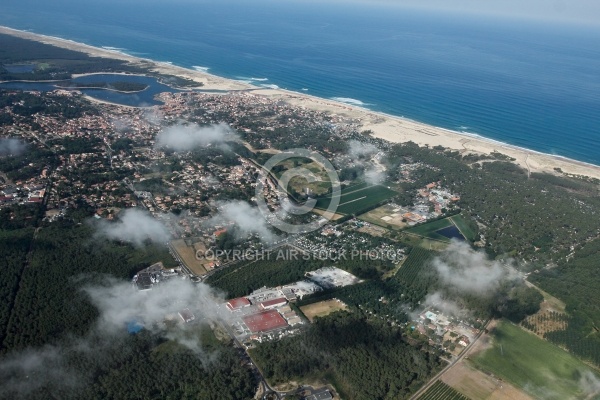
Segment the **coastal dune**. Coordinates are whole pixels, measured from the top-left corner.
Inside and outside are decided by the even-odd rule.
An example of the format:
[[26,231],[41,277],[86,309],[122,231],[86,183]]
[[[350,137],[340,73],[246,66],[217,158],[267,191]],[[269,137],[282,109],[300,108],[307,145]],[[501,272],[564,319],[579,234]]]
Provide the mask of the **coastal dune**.
[[195,81],[202,84],[202,89],[211,90],[242,90],[252,88],[252,86],[244,83],[220,77],[210,74],[177,66],[164,62],[158,62],[153,60],[132,56],[116,50],[101,48],[65,39],[44,35],[29,32],[0,26],[0,33],[7,34],[44,43],[63,48],[88,54],[92,56],[122,60],[149,68],[151,71],[163,74],[177,76]]
[[556,174],[558,169],[567,174],[577,175],[600,179],[600,166],[558,156],[541,153],[492,140],[452,131],[411,120],[372,111],[343,103],[279,89],[275,90],[266,89],[253,91],[254,94],[259,94],[272,98],[276,98],[309,109],[336,114],[360,121],[362,130],[372,130],[372,136],[396,143],[401,143],[411,141],[422,146],[442,146],[449,149],[478,154],[489,154],[493,152],[498,152],[513,158],[515,163],[525,169],[530,173],[541,172]]
[[556,174],[558,170],[563,173],[600,179],[600,166],[562,157],[541,153],[476,136],[456,132],[407,119],[371,111],[367,109],[337,101],[315,97],[302,93],[289,91],[282,89],[264,89],[247,83],[215,76],[204,71],[185,68],[169,64],[132,56],[115,50],[100,48],[68,40],[4,27],[0,27],[0,33],[8,34],[72,50],[86,53],[93,56],[117,59],[144,66],[155,72],[190,79],[202,84],[202,89],[209,90],[237,91],[252,90],[253,94],[287,102],[308,109],[335,114],[359,121],[362,130],[369,130],[374,137],[397,143],[412,141],[423,146],[442,146],[449,149],[472,153],[487,154],[498,152],[514,158],[516,163],[530,173],[541,172]]

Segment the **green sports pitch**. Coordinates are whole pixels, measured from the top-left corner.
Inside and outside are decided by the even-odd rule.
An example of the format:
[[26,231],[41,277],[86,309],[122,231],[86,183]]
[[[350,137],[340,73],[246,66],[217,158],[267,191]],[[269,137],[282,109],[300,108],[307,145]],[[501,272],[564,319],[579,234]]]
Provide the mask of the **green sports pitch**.
[[[336,211],[337,213],[347,215],[351,214],[356,215],[374,206],[378,205],[391,198],[397,195],[397,192],[382,185],[371,185],[367,183],[360,183],[342,189],[339,199],[339,204]],[[317,200],[316,208],[324,210],[328,208],[332,200],[331,195]]]

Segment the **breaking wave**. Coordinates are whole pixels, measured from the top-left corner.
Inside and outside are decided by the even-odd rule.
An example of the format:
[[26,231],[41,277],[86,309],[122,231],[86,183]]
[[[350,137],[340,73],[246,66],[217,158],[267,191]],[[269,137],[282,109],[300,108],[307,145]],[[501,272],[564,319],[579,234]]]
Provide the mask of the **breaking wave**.
[[357,99],[350,98],[344,97],[333,97],[332,100],[352,105],[361,107],[365,107],[373,104],[368,103],[365,103]]

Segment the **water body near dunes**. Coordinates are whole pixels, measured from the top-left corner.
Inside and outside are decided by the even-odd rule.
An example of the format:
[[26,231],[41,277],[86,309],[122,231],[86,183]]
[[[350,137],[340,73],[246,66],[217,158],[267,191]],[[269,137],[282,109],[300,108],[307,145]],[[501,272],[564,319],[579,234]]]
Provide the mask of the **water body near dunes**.
[[[165,92],[178,92],[179,90],[163,84],[153,77],[138,75],[106,74],[94,74],[92,75],[80,76],[68,81],[44,82],[8,82],[0,83],[0,88],[11,89],[43,91],[49,91],[59,89],[68,89],[71,82],[85,87],[72,87],[75,89],[87,95],[99,100],[130,106],[149,106],[163,104],[154,98],[158,93]],[[86,88],[85,84],[124,82],[146,85],[145,89],[139,91],[125,92],[100,88]]]
[[132,0],[126,1],[77,2],[72,0],[44,2],[24,0],[3,4],[0,25],[73,40],[99,47],[211,73],[268,89],[282,88],[414,120],[477,137],[483,137],[542,152],[600,165],[600,29],[536,22],[464,17],[409,10],[394,6],[353,3],[353,7],[341,7],[339,2],[290,2],[228,0],[217,2],[199,0],[167,2]]

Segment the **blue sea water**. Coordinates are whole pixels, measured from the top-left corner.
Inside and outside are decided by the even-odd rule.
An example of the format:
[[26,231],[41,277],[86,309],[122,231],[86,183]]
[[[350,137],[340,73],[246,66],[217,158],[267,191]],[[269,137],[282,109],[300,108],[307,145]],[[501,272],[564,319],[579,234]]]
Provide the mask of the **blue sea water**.
[[410,10],[396,6],[361,3],[255,0],[226,0],[222,1],[190,0],[159,1],[155,0],[100,0],[93,2],[66,0],[43,2],[35,0],[6,0],[1,7],[0,24],[91,44],[116,48],[128,53],[191,68],[196,67],[224,77],[250,81],[257,85],[272,85],[322,97],[340,99],[375,110],[420,121],[449,129],[467,132],[538,151],[567,157],[600,165],[600,29],[520,20],[479,18]]

